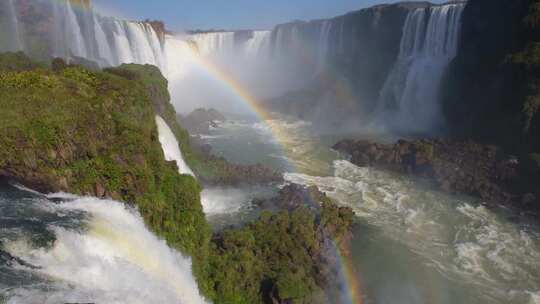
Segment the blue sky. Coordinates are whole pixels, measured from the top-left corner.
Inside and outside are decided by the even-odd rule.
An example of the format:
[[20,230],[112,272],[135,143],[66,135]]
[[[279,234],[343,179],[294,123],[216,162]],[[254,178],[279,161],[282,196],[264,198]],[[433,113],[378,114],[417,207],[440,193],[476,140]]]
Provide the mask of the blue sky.
[[386,1],[382,0],[156,0],[152,1],[146,0],[93,0],[94,6],[105,14],[116,16],[129,19],[141,20],[146,18],[164,20],[170,30],[219,28],[228,29],[267,29],[277,24],[294,20],[306,20],[330,17],[342,14],[347,12],[380,3],[397,2],[393,0]]

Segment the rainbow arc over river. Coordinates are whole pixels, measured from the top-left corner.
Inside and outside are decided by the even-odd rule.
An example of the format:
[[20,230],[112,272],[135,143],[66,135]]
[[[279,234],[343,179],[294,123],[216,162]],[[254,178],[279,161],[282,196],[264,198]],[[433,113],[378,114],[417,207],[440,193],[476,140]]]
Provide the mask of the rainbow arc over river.
[[[286,156],[291,169],[295,172],[301,172],[302,168],[299,168],[298,164],[293,161],[294,157],[292,154],[290,144],[294,139],[286,128],[277,123],[270,123],[275,120],[275,116],[270,112],[234,77],[226,72],[208,58],[201,55],[193,44],[188,41],[183,41],[184,48],[176,53],[169,55],[159,54],[165,57],[170,56],[188,56],[197,67],[205,71],[212,79],[221,84],[234,96],[249,109],[256,116],[264,123],[268,126],[273,138],[278,144],[284,156]],[[350,259],[347,255],[342,254],[335,242],[332,241],[335,257],[340,266],[340,273],[347,284],[344,297],[352,304],[362,303],[362,299],[360,293],[360,284],[358,280],[358,273]],[[79,11],[86,11],[91,10],[91,5],[89,0],[49,0],[53,3],[66,4]],[[165,38],[165,44],[174,43],[168,39],[182,39],[170,36]],[[306,53],[303,60],[308,62],[315,60]],[[171,66],[173,62],[167,62],[164,68],[176,68]],[[166,50],[167,46],[162,46],[163,53],[167,53]],[[167,75],[168,71],[163,70],[163,74]],[[149,63],[147,62],[136,62],[139,63]],[[349,92],[343,92],[345,95]]]
[[[197,49],[192,47],[193,58],[204,70],[216,80],[223,84],[241,101],[248,106],[255,115],[263,122],[267,124],[273,136],[281,146],[284,153],[289,150],[284,145],[290,141],[289,136],[284,128],[280,128],[278,124],[269,124],[268,121],[273,120],[273,115],[260,104],[256,98],[233,77],[225,72],[215,64],[198,53]],[[360,292],[361,286],[358,276],[358,269],[356,269],[350,257],[341,253],[333,239],[332,242],[335,256],[340,266],[340,273],[347,284],[345,292],[346,292],[345,299],[352,304],[359,304],[363,303],[362,297]],[[295,165],[291,163],[291,165],[296,171]]]

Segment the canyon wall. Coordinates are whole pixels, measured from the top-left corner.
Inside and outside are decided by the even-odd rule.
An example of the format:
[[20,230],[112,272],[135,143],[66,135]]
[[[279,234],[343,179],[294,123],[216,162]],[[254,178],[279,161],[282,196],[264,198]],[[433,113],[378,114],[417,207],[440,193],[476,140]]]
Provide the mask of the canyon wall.
[[461,39],[458,54],[450,66],[443,90],[444,110],[450,133],[455,136],[469,138],[502,145],[516,152],[540,148],[540,122],[536,114],[540,106],[539,58],[540,50],[538,43],[540,36],[540,8],[537,0],[470,0],[463,14]]

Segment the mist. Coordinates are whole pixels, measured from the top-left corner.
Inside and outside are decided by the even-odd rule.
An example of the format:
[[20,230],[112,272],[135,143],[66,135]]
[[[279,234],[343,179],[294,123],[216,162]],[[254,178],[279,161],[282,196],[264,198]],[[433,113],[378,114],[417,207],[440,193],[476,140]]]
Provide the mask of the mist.
[[[312,122],[315,128],[322,132],[345,133],[355,132],[374,133],[394,133],[402,135],[433,135],[443,133],[445,128],[442,110],[440,89],[447,66],[456,55],[459,40],[460,18],[464,5],[460,3],[440,6],[419,5],[402,16],[404,23],[399,25],[366,11],[357,12],[331,19],[306,22],[295,22],[279,25],[268,31],[200,32],[185,35],[181,38],[192,43],[197,54],[203,61],[231,79],[270,112],[279,112],[295,118]],[[172,85],[177,109],[182,112],[188,112],[199,106],[212,107],[225,112],[241,112],[243,102],[230,93],[220,80],[208,76],[204,69],[194,68],[182,82]],[[368,24],[354,22],[355,15],[363,15]],[[207,91],[208,86],[215,89]]]

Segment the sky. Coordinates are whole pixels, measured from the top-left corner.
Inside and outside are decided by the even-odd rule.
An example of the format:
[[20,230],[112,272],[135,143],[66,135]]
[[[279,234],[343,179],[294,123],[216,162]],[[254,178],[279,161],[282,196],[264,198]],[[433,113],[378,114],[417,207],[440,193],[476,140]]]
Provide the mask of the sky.
[[[398,2],[394,0],[385,1],[381,0],[152,0],[92,0],[93,6],[104,14],[134,20],[154,19],[164,21],[169,29],[175,31],[194,29],[269,29],[278,24],[296,20],[308,20],[332,17],[351,11],[381,3]],[[441,2],[440,0],[436,0],[433,2]]]

